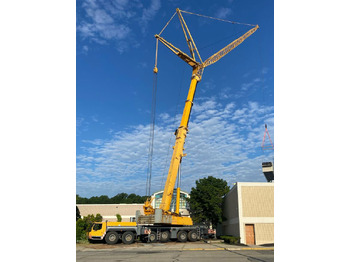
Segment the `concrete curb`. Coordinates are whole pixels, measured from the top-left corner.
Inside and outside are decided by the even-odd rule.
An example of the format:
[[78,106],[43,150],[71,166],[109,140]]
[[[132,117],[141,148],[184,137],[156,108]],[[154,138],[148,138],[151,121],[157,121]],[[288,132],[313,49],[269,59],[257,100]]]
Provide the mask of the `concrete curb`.
[[206,243],[212,245],[210,246],[215,246],[218,248],[230,251],[239,250],[274,250],[274,247],[270,247],[252,246],[240,246],[234,245],[230,246],[229,244],[226,244],[222,242],[221,243],[215,242],[209,242],[203,241]]
[[[256,250],[261,250],[259,251],[266,250],[274,250],[274,248],[191,248],[185,249],[187,248],[183,249],[167,249],[162,251],[225,251],[240,251],[251,250],[249,251]],[[84,252],[89,251],[97,251],[101,252],[106,251],[117,250],[115,249],[95,249],[86,248],[77,250],[75,251],[79,251]],[[137,249],[141,251],[144,250],[146,251],[146,249]],[[123,251],[127,249],[124,249],[122,250],[118,249],[119,251]]]
[[233,250],[274,250],[274,249],[273,247],[269,247],[263,248],[264,247],[251,248],[247,247],[249,248],[225,248],[225,250],[230,250],[228,251]]
[[203,250],[208,251],[223,250],[225,250],[225,248],[182,248],[184,249],[180,249],[178,250],[189,251],[205,251]]
[[[274,248],[272,247],[265,247],[267,248],[261,247],[243,247],[241,248],[233,247],[231,248],[190,248],[164,249],[163,251],[169,250],[172,251],[224,251],[222,250],[231,251],[235,251],[254,250],[274,250]],[[112,248],[110,249],[102,249],[84,248],[80,248],[75,251],[105,251],[116,250]],[[150,249],[134,248],[135,247],[131,248],[118,249],[119,251],[126,250],[134,249],[143,250],[148,250]],[[156,250],[158,249],[154,249],[152,250]]]
[[220,250],[235,251],[252,250],[274,250],[274,248],[272,247],[265,247],[267,248],[259,247],[254,247],[248,248],[250,247],[246,247],[238,248],[235,247],[231,248],[191,248],[185,249],[187,248],[182,249],[178,249],[176,250],[191,251],[199,251],[203,250],[204,251],[215,251]]

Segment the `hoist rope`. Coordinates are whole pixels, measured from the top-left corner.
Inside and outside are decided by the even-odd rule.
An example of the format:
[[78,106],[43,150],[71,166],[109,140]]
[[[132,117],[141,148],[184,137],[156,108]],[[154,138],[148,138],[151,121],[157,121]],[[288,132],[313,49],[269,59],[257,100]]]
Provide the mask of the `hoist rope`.
[[[170,149],[172,149],[171,145],[173,141],[173,136],[169,136],[169,140],[168,145],[167,155],[165,159],[164,168],[162,174],[162,178],[160,186],[160,190],[164,189],[164,182],[165,172],[169,171],[166,169],[169,167],[169,163],[171,160],[169,157],[170,153]],[[176,122],[176,116],[179,111],[180,100],[184,77],[185,71],[185,69],[183,68],[181,77],[180,84],[179,92],[177,98],[175,113],[173,118],[173,122],[172,127],[173,125],[174,129],[177,127]],[[170,132],[169,134],[171,134]]]
[[178,171],[177,184],[177,188],[181,188],[181,163],[180,163]]
[[151,186],[152,170],[152,166],[154,138],[155,119],[156,111],[156,102],[157,82],[157,75],[158,71],[157,67],[158,49],[158,40],[157,38],[156,42],[155,63],[153,71],[154,73],[153,81],[152,98],[152,107],[151,112],[150,131],[149,141],[148,162],[147,174],[146,189],[146,196],[151,196]]
[[[157,82],[157,66],[156,68],[157,62],[157,50],[156,52],[156,60],[155,64],[153,81],[152,100],[151,118],[150,125],[150,134],[149,141],[148,162],[147,174],[146,191],[146,196],[151,196],[151,188],[152,168],[153,149],[154,141],[155,120],[156,110],[156,102]],[[158,42],[157,40],[156,48],[158,48]]]
[[181,12],[194,15],[207,18],[216,20],[229,23],[234,24],[238,24],[252,26],[256,26],[256,25],[244,23],[231,21],[229,20],[222,19],[208,16],[194,13],[186,11],[181,10]]
[[[156,41],[156,45],[155,60],[155,64],[154,68],[157,68],[157,64],[158,52],[158,38]],[[157,73],[156,71],[155,73]]]

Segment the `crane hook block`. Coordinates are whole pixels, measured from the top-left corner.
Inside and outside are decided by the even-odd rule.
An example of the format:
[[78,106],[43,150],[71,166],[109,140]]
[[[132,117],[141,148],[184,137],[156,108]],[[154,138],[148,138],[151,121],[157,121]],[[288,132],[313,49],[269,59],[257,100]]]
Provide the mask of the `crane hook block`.
[[153,71],[156,75],[158,72],[158,68],[156,67],[154,67]]

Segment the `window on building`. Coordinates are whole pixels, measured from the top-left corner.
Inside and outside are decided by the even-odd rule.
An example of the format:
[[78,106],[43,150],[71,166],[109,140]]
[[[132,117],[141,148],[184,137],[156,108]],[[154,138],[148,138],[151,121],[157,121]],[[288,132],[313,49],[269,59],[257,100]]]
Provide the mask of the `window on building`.
[[[186,199],[187,195],[183,193],[180,193],[180,203],[179,208],[182,209],[186,209],[187,207],[187,203]],[[155,195],[155,203],[154,208],[159,208],[162,200],[163,194],[163,192],[162,192]],[[171,203],[170,208],[170,210],[174,212],[175,211],[176,203],[176,192],[174,189],[174,192]]]

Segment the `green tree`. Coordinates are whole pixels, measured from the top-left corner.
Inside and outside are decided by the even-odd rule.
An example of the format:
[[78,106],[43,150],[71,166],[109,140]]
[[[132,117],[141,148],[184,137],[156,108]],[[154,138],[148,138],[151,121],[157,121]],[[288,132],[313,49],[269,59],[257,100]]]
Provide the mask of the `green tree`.
[[80,218],[81,218],[80,212],[78,207],[76,205],[76,221]]
[[110,202],[110,200],[108,196],[106,195],[101,195],[101,196],[97,198],[97,204],[109,204]]
[[125,203],[129,204],[134,203],[143,203],[147,200],[147,196],[140,196],[133,193],[129,195],[126,193],[120,193],[111,198],[110,199],[107,195],[95,196],[88,198],[81,197],[78,195],[76,195],[76,204],[116,204]]
[[102,221],[102,217],[101,214],[96,214],[96,216],[91,214],[88,215],[83,217],[84,218],[79,218],[76,222],[76,240],[77,242],[82,241],[87,241],[87,232],[89,232],[93,223],[96,222],[100,222]]
[[127,200],[128,194],[126,193],[120,193],[116,195],[117,196],[112,197],[112,203],[118,204],[121,203],[126,203],[126,198]]
[[122,218],[120,214],[116,214],[117,220],[117,222],[121,222],[122,220]]
[[229,191],[229,187],[225,180],[216,178],[212,176],[208,176],[207,178],[200,179],[196,181],[196,187],[191,189],[190,197],[188,201],[190,205],[192,220],[193,218],[194,223],[201,223],[203,222],[207,224],[211,223],[215,229],[218,223],[222,223],[223,217],[223,212],[222,210],[224,197]]
[[132,204],[130,203],[136,203],[137,201],[137,195],[133,193],[131,194],[129,194],[126,200],[126,203]]
[[87,226],[84,220],[80,218],[76,221],[76,241],[78,242],[83,241],[87,241]]
[[96,214],[94,223],[95,222],[102,222],[102,218],[103,219],[102,215],[98,213],[99,214]]
[[76,195],[76,204],[87,204],[88,200],[87,198],[83,198],[78,195]]

